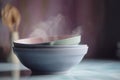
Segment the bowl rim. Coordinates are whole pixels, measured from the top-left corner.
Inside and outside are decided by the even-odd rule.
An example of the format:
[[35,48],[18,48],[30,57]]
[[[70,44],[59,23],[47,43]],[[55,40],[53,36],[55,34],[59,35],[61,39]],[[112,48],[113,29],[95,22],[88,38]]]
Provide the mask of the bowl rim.
[[15,46],[12,48],[21,49],[25,49],[28,50],[26,49],[30,50],[33,49],[31,50],[36,49],[34,50],[41,49],[57,49],[55,48],[60,49],[73,49],[71,48],[76,49],[88,48],[88,45],[86,44],[82,44],[80,45],[50,45],[52,46],[48,45],[49,46],[43,45],[46,47],[36,47],[32,48],[31,46],[31,48],[21,47],[15,47]]
[[[47,51],[47,50],[49,51],[54,50],[52,51],[57,50],[63,51],[61,50],[68,50],[66,49],[70,50],[74,49],[72,50],[80,50],[85,49],[85,52],[83,53],[67,53],[70,54],[74,54],[78,55],[83,54],[87,54],[88,48],[88,46],[86,45],[80,45],[79,47],[75,48],[19,48],[13,47],[13,52],[14,50],[15,54],[17,54],[16,51],[16,50],[19,51],[24,51],[24,52],[28,51],[32,51],[36,52],[40,51],[44,50],[42,51]],[[58,53],[57,52],[57,54],[58,54]]]
[[86,45],[88,48],[88,45],[86,44],[79,44],[77,45],[38,45],[30,46],[32,45],[23,46],[25,45],[19,46],[15,46],[15,45],[12,47],[19,48],[74,48],[84,46]]

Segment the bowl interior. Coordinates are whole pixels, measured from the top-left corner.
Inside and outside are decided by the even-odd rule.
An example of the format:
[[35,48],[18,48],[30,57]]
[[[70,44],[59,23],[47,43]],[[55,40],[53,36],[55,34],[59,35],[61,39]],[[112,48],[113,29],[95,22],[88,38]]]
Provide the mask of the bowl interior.
[[[67,42],[68,45],[69,43],[70,41],[70,43],[75,42],[76,38],[77,37],[72,36],[68,35],[66,36],[62,36],[54,37],[44,38],[44,39],[39,37],[33,38],[29,38],[17,40],[13,42],[15,47],[30,47],[28,46],[33,47],[35,47],[33,46],[38,47],[38,45],[53,45],[57,43],[58,44],[65,44]],[[77,41],[79,44],[80,39],[78,39]],[[78,38],[80,38],[79,35]],[[73,39],[71,38],[73,37]],[[74,40],[74,38],[75,38],[75,39]]]

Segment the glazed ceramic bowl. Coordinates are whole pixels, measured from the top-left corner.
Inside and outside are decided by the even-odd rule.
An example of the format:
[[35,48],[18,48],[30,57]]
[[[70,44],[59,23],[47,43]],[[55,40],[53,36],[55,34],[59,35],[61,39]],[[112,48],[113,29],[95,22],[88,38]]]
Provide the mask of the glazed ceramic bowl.
[[51,42],[51,44],[56,45],[78,45],[79,44],[81,40],[81,36],[80,35],[78,36],[74,36],[67,38],[63,38],[65,39],[58,40]]
[[26,48],[25,47],[27,48],[28,47],[33,47],[31,48],[38,47],[43,47],[41,46],[45,47],[47,47],[43,45],[78,45],[79,44],[81,40],[81,36],[61,36],[56,39],[56,37],[50,37],[47,39],[43,39],[38,37],[36,38],[32,38],[20,39],[13,42],[15,48],[16,47],[20,47],[18,48],[22,47]]
[[76,47],[72,46],[74,47],[60,47],[54,48],[56,47],[52,48],[19,48],[13,47],[13,49],[15,53],[23,65],[32,70],[33,71],[35,71],[45,73],[50,73],[63,72],[67,71],[76,65],[79,64],[79,63],[83,58],[87,52],[88,50],[88,46],[86,45],[80,45]]

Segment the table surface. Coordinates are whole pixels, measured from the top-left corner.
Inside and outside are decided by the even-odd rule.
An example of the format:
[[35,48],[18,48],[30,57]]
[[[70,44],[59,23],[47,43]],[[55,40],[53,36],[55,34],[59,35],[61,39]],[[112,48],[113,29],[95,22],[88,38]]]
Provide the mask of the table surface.
[[[84,60],[78,65],[77,65],[69,71],[66,73],[53,74],[49,75],[36,74],[32,74],[32,72],[21,64],[20,65],[9,63],[0,63],[0,80],[120,80],[120,61],[104,60]],[[20,76],[18,75],[20,72]]]

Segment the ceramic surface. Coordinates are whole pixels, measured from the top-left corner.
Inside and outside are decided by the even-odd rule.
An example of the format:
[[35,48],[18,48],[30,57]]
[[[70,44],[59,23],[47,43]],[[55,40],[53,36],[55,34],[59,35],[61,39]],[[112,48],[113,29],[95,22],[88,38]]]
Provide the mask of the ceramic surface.
[[38,37],[36,38],[29,38],[17,40],[13,42],[14,46],[17,47],[41,47],[41,45],[78,45],[79,44],[81,40],[81,36],[71,36],[73,37],[67,36],[61,36],[63,37],[59,37],[59,39],[55,39],[55,37],[51,37],[48,39],[43,39]]
[[78,47],[70,48],[66,47],[65,49],[65,47],[61,48],[32,48],[34,49],[30,48],[16,48],[14,47],[13,49],[19,59],[22,63],[24,65],[33,71],[45,72],[52,73],[57,72],[61,72],[66,71],[70,69],[81,61],[85,54],[86,54],[88,49],[87,45],[79,45]]

